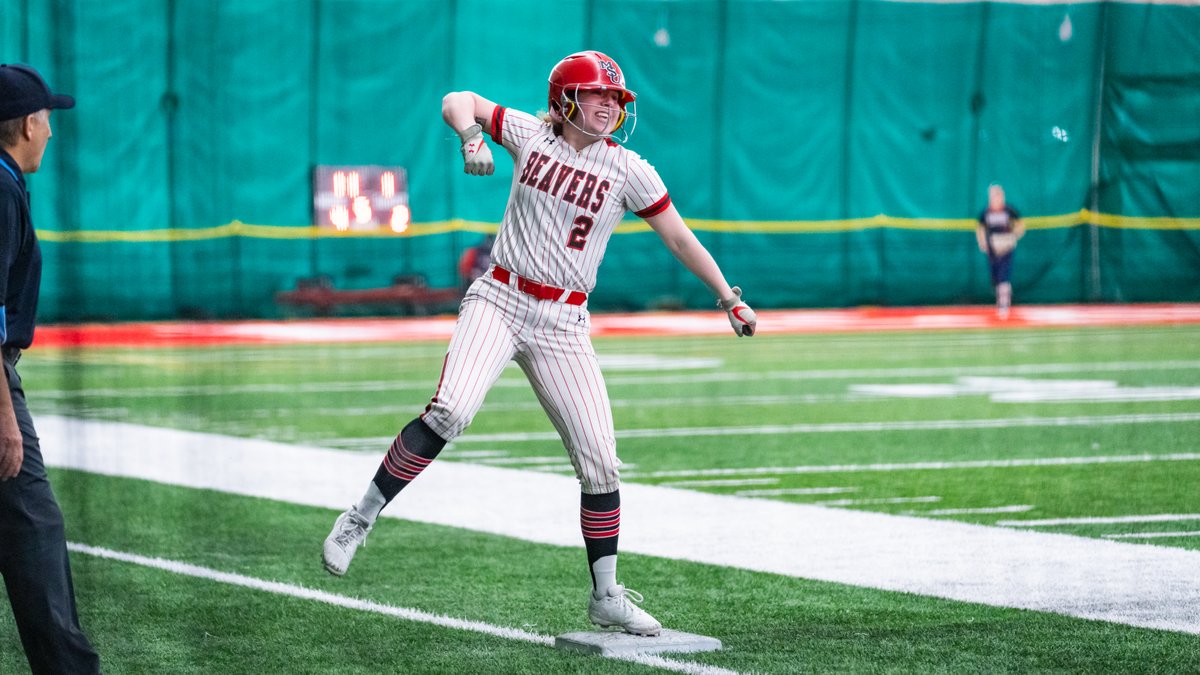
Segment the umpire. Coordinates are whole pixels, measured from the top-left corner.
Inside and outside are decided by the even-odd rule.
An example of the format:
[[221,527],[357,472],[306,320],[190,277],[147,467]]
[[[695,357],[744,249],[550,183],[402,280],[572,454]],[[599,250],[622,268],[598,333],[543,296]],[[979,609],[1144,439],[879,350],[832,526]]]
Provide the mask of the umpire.
[[66,547],[63,517],[49,485],[36,434],[16,367],[22,350],[29,347],[33,339],[42,261],[31,218],[29,197],[24,176],[38,170],[50,136],[50,110],[74,107],[73,97],[53,94],[36,70],[22,65],[0,65],[0,336],[7,387],[0,387],[0,568],[23,646],[33,674],[80,674],[99,673],[99,659],[79,625]]

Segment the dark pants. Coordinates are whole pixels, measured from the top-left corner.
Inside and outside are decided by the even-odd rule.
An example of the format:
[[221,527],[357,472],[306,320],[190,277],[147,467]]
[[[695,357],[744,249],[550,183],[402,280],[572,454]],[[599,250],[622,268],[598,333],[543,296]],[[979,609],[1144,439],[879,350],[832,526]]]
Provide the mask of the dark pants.
[[1010,282],[1011,277],[1013,252],[1010,252],[1001,256],[989,255],[989,268],[991,276],[992,285],[996,286],[1002,283]]
[[24,459],[18,476],[0,483],[0,567],[21,641],[34,674],[83,675],[99,672],[99,659],[79,625],[66,546],[63,518],[48,481],[32,419],[27,408],[20,379],[14,367],[6,357],[4,367],[17,421],[24,440]]

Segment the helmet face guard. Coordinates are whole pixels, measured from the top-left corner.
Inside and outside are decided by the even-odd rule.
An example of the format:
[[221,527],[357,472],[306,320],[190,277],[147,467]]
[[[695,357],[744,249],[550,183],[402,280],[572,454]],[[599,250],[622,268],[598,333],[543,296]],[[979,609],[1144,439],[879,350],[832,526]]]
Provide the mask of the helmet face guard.
[[[628,139],[636,125],[636,94],[625,87],[624,76],[616,62],[605,54],[594,51],[585,51],[570,55],[559,62],[552,70],[549,77],[549,92],[548,101],[551,114],[557,113],[563,120],[589,135],[597,135],[585,131],[570,118],[579,110],[578,95],[579,91],[616,91],[620,93],[620,113],[612,132],[599,136],[610,139],[617,130],[622,130],[622,142]],[[634,120],[628,129],[622,129],[630,117]]]
[[565,88],[560,97],[557,111],[564,124],[569,124],[585,135],[606,139],[613,139],[620,131],[620,136],[615,139],[623,143],[627,140],[636,127],[637,117],[635,100],[628,103],[621,103],[618,109],[616,123],[607,134],[597,134],[585,129],[576,121],[575,117],[577,112],[581,115],[587,114],[584,109],[587,105],[578,103],[580,92],[589,91],[606,91],[606,89],[592,89],[576,85]]

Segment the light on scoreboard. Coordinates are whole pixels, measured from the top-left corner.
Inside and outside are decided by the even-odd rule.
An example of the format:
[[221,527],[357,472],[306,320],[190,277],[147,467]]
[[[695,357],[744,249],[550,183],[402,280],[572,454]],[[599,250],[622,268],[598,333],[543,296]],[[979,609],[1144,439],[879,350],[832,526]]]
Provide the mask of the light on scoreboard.
[[350,220],[349,210],[344,205],[336,205],[329,210],[329,222],[339,231],[345,231],[349,230]]
[[338,231],[387,229],[398,234],[406,232],[411,222],[411,212],[408,202],[406,170],[402,167],[371,165],[355,166],[316,166],[313,172],[313,223],[319,227],[330,227]]
[[392,231],[398,234],[401,234],[407,231],[410,223],[411,217],[409,209],[406,205],[398,205],[392,208],[390,222]]

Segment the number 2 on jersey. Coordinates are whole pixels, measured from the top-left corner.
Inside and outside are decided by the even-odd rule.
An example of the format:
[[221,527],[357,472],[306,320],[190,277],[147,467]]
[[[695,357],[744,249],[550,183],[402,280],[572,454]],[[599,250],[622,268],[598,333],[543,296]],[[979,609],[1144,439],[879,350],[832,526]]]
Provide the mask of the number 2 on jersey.
[[571,232],[566,246],[569,248],[582,251],[586,243],[586,239],[592,228],[594,223],[592,218],[586,215],[579,215],[573,222],[576,226]]

